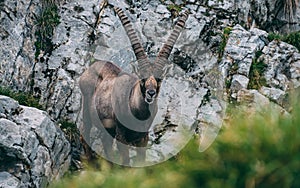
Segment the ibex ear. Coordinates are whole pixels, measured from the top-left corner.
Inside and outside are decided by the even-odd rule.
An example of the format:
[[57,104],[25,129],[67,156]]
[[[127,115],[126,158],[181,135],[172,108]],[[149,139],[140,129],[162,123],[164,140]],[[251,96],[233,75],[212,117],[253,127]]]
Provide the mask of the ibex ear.
[[140,79],[141,75],[139,73],[138,66],[133,62],[130,63],[130,64],[132,68],[134,74],[136,74]]

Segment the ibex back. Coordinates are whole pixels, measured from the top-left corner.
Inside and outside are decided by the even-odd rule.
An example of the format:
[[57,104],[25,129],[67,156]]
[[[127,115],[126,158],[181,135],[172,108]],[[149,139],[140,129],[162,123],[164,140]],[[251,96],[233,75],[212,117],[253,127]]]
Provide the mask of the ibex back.
[[[128,145],[139,147],[143,147],[147,146],[148,138],[148,132],[157,111],[157,98],[160,88],[161,83],[164,77],[169,56],[178,37],[183,28],[188,17],[188,11],[184,12],[177,22],[174,29],[164,45],[153,63],[150,62],[134,29],[128,18],[120,8],[114,8],[122,23],[125,29],[136,57],[138,64],[134,74],[124,73],[118,66],[111,62],[103,61],[97,61],[90,66],[83,74],[80,79],[79,85],[83,96],[83,132],[85,141],[90,144],[90,131],[93,126],[103,126],[105,132],[101,137],[106,157],[109,158],[113,155],[113,139],[117,140],[117,147],[122,156],[122,165],[129,165],[129,156]],[[145,150],[138,150],[137,156],[140,161],[145,160]]]

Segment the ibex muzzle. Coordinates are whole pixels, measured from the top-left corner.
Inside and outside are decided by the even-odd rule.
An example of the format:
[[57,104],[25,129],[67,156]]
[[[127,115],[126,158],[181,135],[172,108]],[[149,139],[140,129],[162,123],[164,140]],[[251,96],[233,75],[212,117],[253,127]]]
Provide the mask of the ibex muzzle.
[[[150,62],[134,29],[129,19],[120,8],[116,7],[114,9],[121,21],[129,39],[137,60],[138,64],[134,74],[129,74],[124,72],[112,62],[101,61],[97,61],[86,70],[81,77],[79,83],[81,91],[83,95],[83,127],[82,134],[85,140],[89,144],[93,143],[90,139],[90,131],[93,126],[97,127],[102,126],[105,128],[101,138],[104,145],[105,158],[110,160],[113,152],[112,145],[113,139],[117,139],[117,145],[119,152],[124,160],[120,163],[124,165],[129,165],[129,157],[128,148],[124,147],[129,145],[139,147],[143,147],[147,146],[149,129],[157,112],[157,97],[159,93],[161,83],[166,72],[165,68],[168,63],[168,58],[179,35],[183,28],[188,17],[188,11],[184,12],[177,22],[174,29],[164,45],[153,63]],[[137,158],[144,160],[145,156],[145,149],[138,151]]]

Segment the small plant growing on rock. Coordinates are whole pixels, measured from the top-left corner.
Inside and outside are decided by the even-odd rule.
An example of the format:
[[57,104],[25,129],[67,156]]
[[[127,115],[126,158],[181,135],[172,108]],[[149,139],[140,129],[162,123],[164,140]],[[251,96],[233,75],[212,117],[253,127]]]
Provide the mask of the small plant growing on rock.
[[294,46],[300,51],[300,31],[296,32],[293,32],[287,35],[284,39],[284,41]]
[[222,37],[222,40],[219,47],[218,53],[219,59],[221,59],[224,53],[225,48],[229,37],[230,32],[231,34],[232,29],[231,27],[228,27],[224,28],[224,29]]
[[277,33],[269,33],[268,35],[268,39],[269,41],[278,40],[282,40],[283,36]]
[[19,102],[20,105],[28,106],[30,107],[34,107],[43,110],[42,104],[41,106],[39,103],[39,99],[33,96],[29,93],[23,92],[19,92],[13,91],[10,89],[5,87],[1,87],[0,85],[0,95],[4,95],[10,97]]
[[66,120],[62,120],[58,122],[59,125],[62,130],[65,134],[65,135],[70,142],[78,140],[78,139],[80,135],[79,130],[77,128],[76,124]]
[[173,4],[171,4],[167,6],[167,8],[171,13],[174,12],[175,12],[177,16],[182,9],[181,5]]
[[81,161],[81,158],[82,144],[80,140],[80,133],[75,123],[72,122],[68,120],[63,119],[63,120],[58,121],[58,124],[60,128],[63,132],[68,141],[70,142],[71,146],[71,156],[72,156],[71,160],[71,164],[69,168],[70,172],[74,172],[82,168],[80,161]]
[[268,38],[269,42],[270,41],[276,40],[285,42],[294,46],[300,51],[300,31],[296,31],[298,32],[293,32],[286,35],[282,35],[277,33],[269,33]]
[[38,57],[42,51],[46,54],[50,54],[53,50],[54,46],[52,42],[52,39],[54,28],[61,22],[59,21],[60,17],[58,14],[58,8],[54,1],[49,0],[45,0],[41,3],[43,3],[42,9],[40,13],[36,19],[36,23],[37,29],[35,33],[36,38],[35,47],[36,47],[35,58],[39,58]]
[[266,80],[263,76],[263,74],[267,66],[263,61],[259,59],[259,56],[263,53],[259,51],[256,54],[256,56],[253,61],[250,68],[249,76],[249,80],[248,89],[259,89],[263,86],[265,86],[267,85]]

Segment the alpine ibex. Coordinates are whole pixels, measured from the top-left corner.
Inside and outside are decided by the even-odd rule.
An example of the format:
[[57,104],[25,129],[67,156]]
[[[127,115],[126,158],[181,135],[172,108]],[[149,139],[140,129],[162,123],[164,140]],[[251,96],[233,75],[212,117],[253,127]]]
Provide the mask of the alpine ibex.
[[[130,145],[138,147],[146,147],[148,140],[148,132],[157,111],[157,98],[165,71],[169,56],[178,37],[183,28],[188,17],[188,11],[185,11],[178,20],[173,31],[161,49],[154,63],[150,62],[134,29],[128,18],[120,8],[115,7],[114,9],[121,21],[130,41],[138,63],[135,74],[129,74],[124,72],[112,62],[104,61],[99,60],[92,64],[83,74],[80,79],[79,85],[83,96],[83,132],[85,141],[89,144],[91,143],[89,139],[90,131],[93,125],[99,127],[99,122],[103,125],[105,133],[101,137],[104,147],[104,153],[109,159],[112,154],[112,147],[114,137],[118,142],[117,147],[123,158],[122,164],[129,165],[129,155],[127,146]],[[145,154],[145,149],[137,153],[139,158],[144,160]]]

